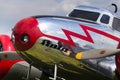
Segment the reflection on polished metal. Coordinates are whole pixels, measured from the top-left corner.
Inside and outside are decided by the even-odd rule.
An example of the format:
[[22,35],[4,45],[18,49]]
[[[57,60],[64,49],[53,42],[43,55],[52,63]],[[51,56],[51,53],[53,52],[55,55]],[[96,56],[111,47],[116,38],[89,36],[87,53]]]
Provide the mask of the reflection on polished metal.
[[57,42],[59,43],[55,44],[48,40],[42,40],[42,43],[41,44],[50,48],[53,48],[59,50],[64,54],[68,56],[70,55],[70,51],[66,48],[63,47],[61,43],[62,42]]
[[[106,46],[108,49],[115,48],[118,46],[118,41],[120,41],[120,37],[119,39],[118,35],[120,33],[114,30],[111,30],[111,28],[101,25],[95,24],[94,23],[89,25],[89,22],[87,23],[76,20],[66,17],[54,17],[48,16],[44,17],[41,16],[36,18],[40,24],[38,26],[43,36],[39,38],[47,41],[46,42],[45,44],[43,40],[44,45],[54,48],[58,49],[62,52],[66,52],[67,55],[73,54],[71,55],[75,56],[75,55],[80,52],[89,51],[91,49],[101,49],[102,52]],[[107,53],[102,54],[96,50],[96,55],[98,55],[102,57],[108,56]],[[94,58],[99,58],[97,57],[91,57]],[[114,53],[113,51],[113,54],[116,54],[116,52]],[[117,50],[118,52],[120,51],[118,50]],[[92,52],[91,55],[93,55]],[[108,41],[109,39],[109,43]],[[68,50],[68,54],[67,53]],[[109,55],[111,55],[110,53]],[[83,24],[85,25],[82,25]]]
[[[17,51],[25,60],[29,62],[33,62],[33,65],[37,67],[42,67],[43,69],[49,66],[51,69],[51,66],[54,66],[54,63],[61,63],[65,64],[69,66],[72,66],[77,69],[73,70],[75,69],[70,68],[70,70],[71,71],[64,69],[70,73],[75,72],[75,73],[80,73],[79,70],[81,68],[76,68],[78,67],[80,67],[80,63],[78,60],[84,59],[97,58],[104,57],[116,54],[120,52],[120,50],[115,48],[117,47],[120,40],[120,32],[113,30],[109,27],[105,26],[101,25],[103,26],[94,23],[83,21],[79,19],[75,19],[66,17],[52,16],[38,16],[40,17],[35,17],[26,19],[22,21],[20,22],[25,25],[17,26],[20,24],[18,23],[13,31],[13,34],[15,38],[14,45],[17,50]],[[21,35],[25,33],[29,36],[28,41],[27,41],[22,38],[23,41],[21,41]],[[30,23],[28,24],[27,22],[26,24],[26,20]],[[26,27],[26,30],[24,30],[24,27]],[[32,25],[30,25],[31,22]],[[67,67],[62,68],[63,69]],[[66,56],[63,55],[68,55]]]
[[67,56],[71,56],[70,55],[79,60],[84,59],[88,59],[97,58],[110,56],[115,54],[120,53],[120,49],[107,48],[101,49],[95,49],[83,51],[76,53],[74,54],[76,55],[71,55],[73,54],[69,52],[71,52],[69,48],[64,48],[64,47],[61,42],[56,43],[46,39],[44,40],[42,40],[40,41],[43,46],[46,46],[46,51],[49,51],[50,49],[54,49],[58,50],[62,53]]

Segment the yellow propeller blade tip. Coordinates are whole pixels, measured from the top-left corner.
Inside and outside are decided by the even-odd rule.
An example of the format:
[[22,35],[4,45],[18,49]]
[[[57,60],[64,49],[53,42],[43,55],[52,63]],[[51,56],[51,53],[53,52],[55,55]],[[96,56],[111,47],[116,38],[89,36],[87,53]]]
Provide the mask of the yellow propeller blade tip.
[[83,52],[82,54],[82,52],[78,52],[80,53],[77,53],[75,57],[77,58],[75,59],[82,59]]

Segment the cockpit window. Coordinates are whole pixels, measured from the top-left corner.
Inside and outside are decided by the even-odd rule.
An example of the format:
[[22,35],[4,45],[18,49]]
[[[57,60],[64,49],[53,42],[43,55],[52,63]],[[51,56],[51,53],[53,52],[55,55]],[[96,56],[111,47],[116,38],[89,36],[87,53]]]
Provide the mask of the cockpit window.
[[113,28],[114,29],[118,31],[120,31],[120,19],[115,17],[114,17],[112,26]]
[[97,21],[98,17],[99,17],[100,13],[87,11],[81,10],[73,10],[69,15],[69,17],[73,17],[85,19],[93,21]]
[[104,14],[100,20],[102,23],[108,24],[109,22],[110,16]]

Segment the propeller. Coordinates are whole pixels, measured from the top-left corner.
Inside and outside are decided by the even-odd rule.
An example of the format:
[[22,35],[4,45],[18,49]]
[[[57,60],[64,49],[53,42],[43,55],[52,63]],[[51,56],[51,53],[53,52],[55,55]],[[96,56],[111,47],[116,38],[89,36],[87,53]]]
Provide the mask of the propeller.
[[118,9],[117,5],[113,3],[111,5],[115,7],[115,9],[114,13],[116,13]]
[[82,52],[78,52],[75,56],[75,58],[79,60],[84,59],[89,59],[98,58],[110,56],[117,54],[119,54],[120,53],[120,49],[112,49],[108,48],[110,49],[95,49],[87,51]]

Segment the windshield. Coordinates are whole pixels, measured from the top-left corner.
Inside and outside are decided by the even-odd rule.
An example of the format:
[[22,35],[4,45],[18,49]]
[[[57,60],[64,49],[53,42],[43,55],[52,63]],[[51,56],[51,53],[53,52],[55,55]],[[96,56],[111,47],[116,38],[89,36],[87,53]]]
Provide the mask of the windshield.
[[100,13],[87,11],[81,10],[76,10],[76,9],[72,11],[69,15],[69,17],[73,17],[85,19],[93,21],[97,21],[98,17],[99,17]]

